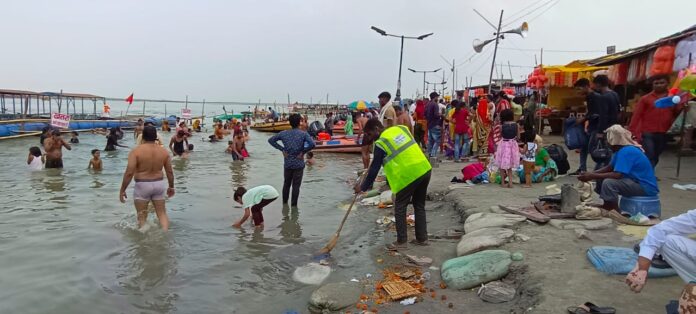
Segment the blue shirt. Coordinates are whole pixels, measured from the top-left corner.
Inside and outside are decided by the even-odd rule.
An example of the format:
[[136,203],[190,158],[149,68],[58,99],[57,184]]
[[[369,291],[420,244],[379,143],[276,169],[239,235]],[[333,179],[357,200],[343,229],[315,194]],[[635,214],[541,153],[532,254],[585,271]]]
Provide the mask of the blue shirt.
[[[284,169],[303,169],[305,166],[305,162],[299,155],[309,152],[315,147],[315,143],[308,133],[296,128],[295,129],[287,130],[281,132],[275,135],[268,140],[269,144],[280,151],[287,153],[287,157],[284,160]],[[282,145],[278,144],[278,140],[282,142]]]
[[619,151],[614,154],[610,164],[615,172],[621,173],[624,177],[629,178],[639,183],[644,190],[646,196],[654,196],[658,194],[659,190],[653,168],[650,162],[644,153],[638,148],[634,146],[624,146]]

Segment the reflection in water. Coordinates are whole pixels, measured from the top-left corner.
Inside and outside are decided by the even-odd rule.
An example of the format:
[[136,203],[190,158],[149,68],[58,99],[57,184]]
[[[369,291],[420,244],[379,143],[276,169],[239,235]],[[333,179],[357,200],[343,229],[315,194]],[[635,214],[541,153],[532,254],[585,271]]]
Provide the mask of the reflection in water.
[[174,304],[178,299],[178,295],[171,291],[172,284],[169,280],[174,278],[177,273],[177,258],[171,251],[174,244],[171,234],[160,230],[156,226],[152,226],[150,230],[144,234],[132,227],[127,227],[123,230],[126,241],[131,243],[124,257],[122,266],[117,276],[119,286],[128,291],[127,294],[140,295],[137,301],[132,301],[134,306],[142,310],[147,310],[162,313],[171,312],[174,308]]
[[104,186],[105,184],[99,180],[100,176],[99,175],[103,171],[99,170],[95,170],[91,169],[89,171],[92,175],[92,186],[91,184],[90,188],[100,188]]
[[241,186],[246,186],[247,182],[247,176],[246,176],[249,165],[247,162],[238,161],[230,162],[230,168],[232,176],[232,184],[234,188]]
[[302,243],[306,240],[302,236],[302,229],[298,219],[299,217],[299,210],[296,206],[291,208],[285,203],[282,210],[283,220],[279,227],[280,227],[280,235],[282,236],[282,240],[290,243],[297,244]]
[[65,179],[63,175],[63,169],[45,169],[46,175],[44,181],[43,179],[44,186],[47,191],[54,192],[61,192],[65,191]]

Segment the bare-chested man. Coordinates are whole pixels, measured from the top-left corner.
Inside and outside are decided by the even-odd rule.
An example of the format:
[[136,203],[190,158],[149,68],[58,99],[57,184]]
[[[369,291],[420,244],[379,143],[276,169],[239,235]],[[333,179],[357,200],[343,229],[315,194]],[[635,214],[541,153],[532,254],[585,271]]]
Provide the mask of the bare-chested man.
[[134,129],[134,138],[137,140],[139,136],[142,132],[144,127],[144,123],[143,119],[138,119],[138,120]]
[[406,126],[411,134],[413,134],[413,126],[411,118],[407,110],[404,110],[402,107],[398,106],[394,106],[396,113],[396,125],[401,125]]
[[63,168],[62,153],[62,148],[64,147],[69,150],[71,150],[71,146],[66,142],[62,139],[61,134],[59,130],[52,130],[51,133],[51,137],[46,138],[44,142],[44,146],[46,157],[45,168]]
[[[125,203],[126,197],[126,190],[132,179],[135,178],[135,184],[133,196],[135,207],[137,212],[138,226],[141,227],[145,224],[148,214],[148,205],[151,201],[154,206],[157,217],[163,230],[167,231],[169,226],[169,222],[165,207],[165,192],[168,197],[173,197],[175,193],[174,186],[174,177],[170,157],[166,149],[155,143],[157,136],[157,132],[155,126],[145,126],[142,132],[143,144],[136,146],[129,154],[127,167],[125,171],[119,197],[121,202]],[[163,167],[166,173],[168,184],[168,189],[164,182],[162,171]]]
[[244,159],[242,152],[243,148],[244,150],[245,142],[243,133],[239,133],[234,136],[233,140],[232,153],[233,160],[238,160],[243,161]]

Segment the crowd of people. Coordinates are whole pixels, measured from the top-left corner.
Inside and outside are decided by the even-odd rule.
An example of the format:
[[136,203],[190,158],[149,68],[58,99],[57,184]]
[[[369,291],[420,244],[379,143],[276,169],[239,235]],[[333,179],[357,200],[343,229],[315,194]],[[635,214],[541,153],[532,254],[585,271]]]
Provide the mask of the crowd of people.
[[[356,129],[361,148],[364,173],[362,178],[354,187],[355,193],[364,193],[371,190],[381,168],[393,194],[396,231],[396,241],[387,245],[390,250],[404,249],[408,244],[406,216],[408,204],[413,204],[415,223],[415,238],[410,243],[414,245],[428,245],[425,203],[433,166],[446,158],[456,163],[472,161],[480,163],[478,172],[493,168],[496,182],[507,188],[513,188],[513,176],[525,187],[531,187],[532,183],[552,181],[560,172],[558,162],[543,143],[537,115],[542,100],[537,92],[523,98],[503,93],[468,98],[460,90],[452,101],[445,102],[437,92],[430,93],[428,99],[418,99],[409,106],[392,102],[390,92],[378,94],[379,108],[360,113],[348,113],[338,118],[331,113],[326,114],[322,132],[330,139],[338,120],[342,120],[345,133],[351,137]],[[622,105],[618,95],[609,88],[610,83],[606,75],[598,75],[591,80],[581,79],[574,84],[578,94],[584,97],[587,110],[575,123],[581,128],[588,140],[580,146],[580,166],[573,174],[582,182],[596,181],[596,190],[602,201],[598,206],[615,215],[620,215],[619,197],[658,196],[659,190],[654,169],[665,146],[667,131],[684,104],[668,108],[655,108],[655,100],[667,95],[668,78],[661,76],[652,77],[652,91],[639,100],[628,128],[621,126]],[[152,203],[163,230],[169,225],[164,203],[165,195],[171,198],[175,194],[171,156],[185,157],[194,149],[188,141],[192,132],[185,122],[179,122],[169,143],[169,153],[163,146],[162,138],[153,125],[139,120],[134,131],[136,145],[130,152],[119,195],[121,202],[127,199],[126,190],[132,180],[136,182],[133,195],[140,227],[147,220],[147,206]],[[281,194],[269,184],[248,188],[241,186],[234,191],[233,200],[243,205],[243,215],[232,225],[240,229],[250,217],[253,227],[263,229],[263,209],[277,199],[290,206],[298,206],[305,167],[314,163],[312,151],[316,141],[307,131],[311,127],[306,116],[291,113],[287,119],[291,128],[269,138],[268,143],[283,154],[283,185]],[[693,282],[696,262],[696,242],[684,236],[696,232],[696,209],[668,220],[648,230],[648,236],[640,248],[640,258],[635,268],[625,280],[632,290],[639,292],[646,283],[646,271],[652,259],[659,251],[684,280]],[[70,150],[72,144],[79,143],[78,135],[73,133],[70,143],[63,140],[60,131],[48,129],[41,137],[40,141],[45,153],[38,147],[30,147],[27,162],[29,169],[62,168],[62,148]],[[247,149],[249,120],[217,121],[210,142],[221,141],[228,135],[232,136],[226,150],[236,162],[249,157]],[[93,131],[105,135],[107,140],[105,151],[126,147],[117,142],[124,137],[121,128]],[[101,169],[100,151],[94,149],[88,168],[96,170]],[[594,171],[587,171],[589,155],[595,162]],[[270,109],[268,121],[278,121],[277,115]],[[495,180],[489,176],[484,181]]]

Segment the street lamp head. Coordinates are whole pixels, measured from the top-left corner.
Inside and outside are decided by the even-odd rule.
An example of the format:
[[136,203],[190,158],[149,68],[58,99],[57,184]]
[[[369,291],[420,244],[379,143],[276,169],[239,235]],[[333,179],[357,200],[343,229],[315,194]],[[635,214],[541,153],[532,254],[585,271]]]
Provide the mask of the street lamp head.
[[422,40],[434,34],[435,33],[428,33],[430,34],[425,34],[417,37],[418,40]]
[[371,26],[371,29],[375,31],[383,36],[386,36],[387,35],[386,31],[380,29],[374,26]]
[[409,68],[408,69],[408,70],[414,73],[418,72],[417,71],[413,69]]
[[435,70],[432,72],[437,72],[441,70],[441,68],[439,68]]

